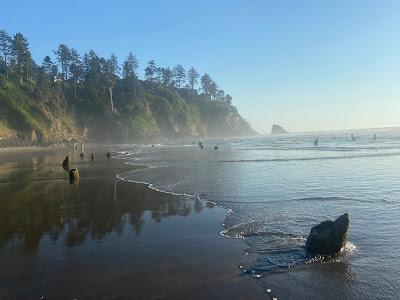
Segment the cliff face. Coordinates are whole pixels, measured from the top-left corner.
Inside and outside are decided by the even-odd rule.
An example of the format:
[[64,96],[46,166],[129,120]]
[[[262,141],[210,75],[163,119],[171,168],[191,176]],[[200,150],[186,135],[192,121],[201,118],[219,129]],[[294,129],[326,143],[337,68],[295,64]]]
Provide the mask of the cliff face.
[[[250,136],[257,134],[250,126],[240,115],[234,107],[228,104],[209,100],[186,100],[176,92],[172,91],[162,91],[162,95],[159,94],[160,91],[155,91],[155,93],[149,94],[145,97],[136,101],[134,111],[127,112],[120,108],[117,112],[114,112],[111,126],[107,125],[108,120],[102,118],[103,124],[99,125],[97,120],[97,126],[89,125],[89,138],[93,138],[97,140],[108,140],[114,142],[125,142],[153,140],[192,138],[223,137]],[[98,129],[103,127],[103,131]]]
[[11,82],[2,80],[0,83],[0,144],[16,146],[41,144],[43,145],[63,143],[86,138],[82,131],[76,127],[72,115],[57,103],[45,103],[34,98],[34,90],[21,88]]
[[44,95],[37,90],[19,85],[3,79],[0,83],[0,145],[8,143],[13,145],[36,144],[53,144],[70,143],[74,141],[107,142],[122,143],[185,138],[191,137],[196,138],[248,136],[257,134],[240,115],[234,107],[226,103],[206,99],[198,96],[182,95],[177,91],[160,88],[145,88],[140,93],[127,101],[122,97],[115,96],[115,108],[112,113],[107,107],[92,105],[89,100],[71,97],[69,93],[63,89],[54,90],[52,93]]

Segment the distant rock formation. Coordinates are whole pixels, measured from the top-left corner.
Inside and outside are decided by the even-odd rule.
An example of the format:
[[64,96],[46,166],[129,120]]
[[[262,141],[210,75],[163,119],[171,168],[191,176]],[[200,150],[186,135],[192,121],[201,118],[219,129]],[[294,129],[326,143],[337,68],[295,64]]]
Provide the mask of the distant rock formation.
[[274,123],[271,130],[271,134],[285,134],[289,133],[289,132],[279,125],[275,124]]
[[350,219],[349,218],[349,214],[345,213],[339,217],[334,221],[330,221],[330,220],[322,222],[318,225],[312,227],[311,231],[306,243],[306,246],[308,250],[316,254],[331,255],[338,253],[346,243],[348,238],[348,231]]

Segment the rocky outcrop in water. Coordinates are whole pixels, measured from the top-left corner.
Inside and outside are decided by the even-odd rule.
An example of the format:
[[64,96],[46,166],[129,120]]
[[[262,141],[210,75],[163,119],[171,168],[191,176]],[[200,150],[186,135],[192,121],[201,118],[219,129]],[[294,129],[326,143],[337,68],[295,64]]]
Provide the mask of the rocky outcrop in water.
[[285,134],[289,133],[289,132],[279,125],[275,124],[274,123],[271,130],[271,134]]
[[318,225],[312,227],[311,231],[306,243],[306,246],[309,251],[316,254],[331,255],[338,253],[342,249],[346,243],[348,238],[348,231],[350,219],[348,212],[339,217],[334,221],[329,220],[322,222]]

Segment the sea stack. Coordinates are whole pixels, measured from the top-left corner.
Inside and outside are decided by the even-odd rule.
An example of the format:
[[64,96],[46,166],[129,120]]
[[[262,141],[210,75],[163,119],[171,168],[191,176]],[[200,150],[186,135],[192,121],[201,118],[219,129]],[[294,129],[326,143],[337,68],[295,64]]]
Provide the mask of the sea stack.
[[289,133],[289,132],[279,125],[275,124],[274,123],[271,129],[271,134],[285,134]]
[[350,221],[349,214],[345,213],[337,218],[334,222],[329,220],[322,222],[318,225],[312,227],[311,231],[306,243],[306,246],[309,251],[315,254],[329,255],[333,255],[339,252],[343,248],[347,241],[348,237],[348,230]]

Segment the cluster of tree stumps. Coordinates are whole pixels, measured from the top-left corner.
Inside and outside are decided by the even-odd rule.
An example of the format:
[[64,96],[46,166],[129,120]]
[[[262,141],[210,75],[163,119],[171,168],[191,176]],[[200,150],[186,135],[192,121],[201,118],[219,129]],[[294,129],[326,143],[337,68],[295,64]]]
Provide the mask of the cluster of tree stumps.
[[[200,142],[199,140],[198,145],[201,150],[204,149],[204,146],[201,140]],[[218,148],[219,142],[218,144],[214,146],[214,150],[218,150]],[[194,145],[194,142],[193,143]]]
[[[70,157],[68,154],[63,161],[62,166],[63,168],[69,175],[70,184],[74,184],[75,185],[79,184],[80,178],[80,176],[78,168],[70,168]],[[92,162],[96,161],[95,160],[94,153],[92,152],[90,156]],[[106,154],[106,158],[109,159],[111,159],[111,152],[107,152]],[[81,159],[84,159],[84,152],[81,152],[79,156],[80,156]]]

